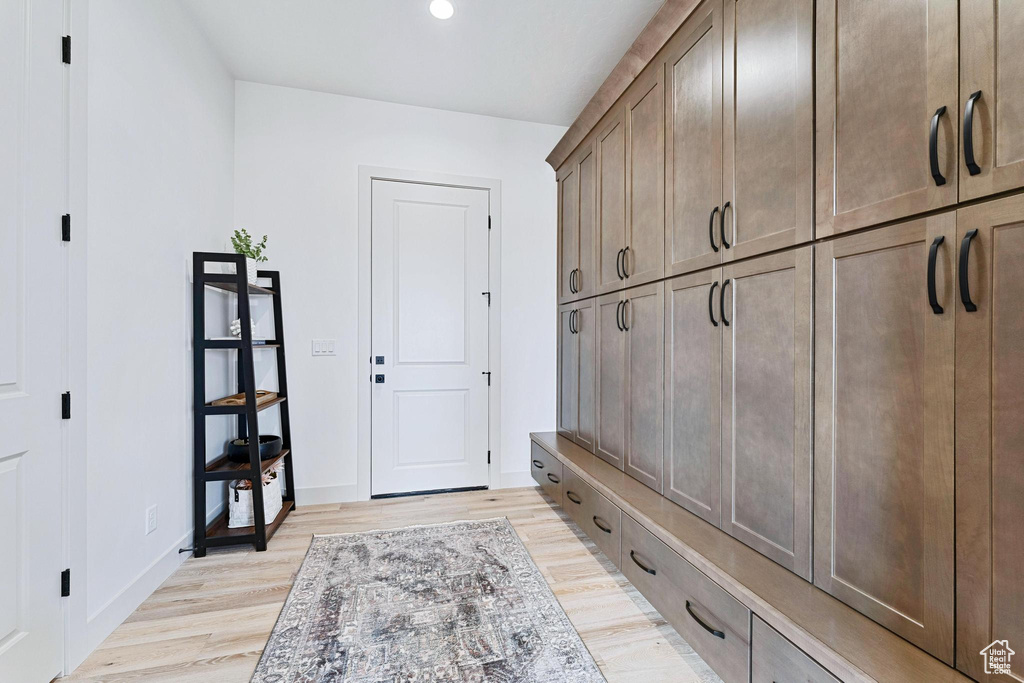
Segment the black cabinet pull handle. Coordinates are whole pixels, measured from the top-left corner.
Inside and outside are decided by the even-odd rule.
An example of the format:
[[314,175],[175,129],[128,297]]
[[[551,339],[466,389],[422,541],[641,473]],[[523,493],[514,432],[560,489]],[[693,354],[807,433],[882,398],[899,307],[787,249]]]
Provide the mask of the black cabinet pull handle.
[[540,469],[544,469],[544,464],[540,461],[536,459],[532,459],[534,460],[532,461],[534,466]]
[[959,262],[959,285],[961,300],[966,311],[971,312],[977,311],[977,307],[971,299],[969,288],[969,258],[971,243],[973,239],[978,233],[978,229],[973,229],[967,233],[962,241],[961,246]]
[[576,293],[575,284],[575,279],[576,269],[573,269],[570,271],[569,286],[570,293]]
[[730,206],[732,202],[726,201],[722,208],[720,216],[720,230],[722,246],[727,249],[731,248],[731,244],[727,240],[725,234],[725,219],[727,210]]
[[616,321],[617,327],[619,331],[624,331],[621,321],[621,312],[623,303],[624,302],[620,300],[617,304],[616,315]]
[[603,520],[599,517],[595,515],[592,519],[594,524],[602,531],[610,534],[612,531],[611,527],[601,523]]
[[566,491],[566,497],[572,502],[578,505],[582,503],[582,500],[577,497],[572,491]]
[[709,219],[709,239],[713,252],[718,252],[719,248],[716,244],[714,238],[714,226],[715,216],[720,210],[718,206],[715,206],[711,212]]
[[730,285],[731,281],[730,279],[726,279],[722,284],[720,302],[720,312],[721,322],[726,326],[730,326],[731,322],[726,317],[725,298],[726,292],[726,288]]
[[548,472],[547,477],[551,482],[556,484],[560,483],[560,479],[556,477],[552,474]]
[[716,280],[711,286],[709,292],[708,307],[709,317],[713,326],[717,327],[719,324],[714,315],[714,311],[713,300],[715,291],[719,284]]
[[933,241],[930,247],[928,260],[927,275],[927,289],[929,302],[934,314],[942,314],[944,310],[937,300],[936,285],[936,265],[938,248],[944,241],[944,236],[938,235]]
[[647,573],[651,575],[656,575],[656,570],[647,566],[640,562],[637,558],[634,550],[630,550],[630,557],[635,564],[640,568]]
[[624,277],[628,279],[631,275],[627,268],[628,261],[627,256],[631,253],[631,249],[628,245],[623,249],[622,262],[622,269]]
[[[625,331],[629,331],[631,326],[632,318],[632,308],[631,299],[627,299],[622,302],[623,306],[622,310],[623,330]],[[628,307],[629,324],[627,324],[627,309]]]
[[964,114],[963,143],[965,163],[971,176],[981,173],[981,170],[975,160],[973,141],[973,122],[974,110],[976,101],[980,100],[983,92],[979,90],[970,95],[965,105]]
[[576,269],[575,290],[576,293],[580,293],[581,289],[581,284],[582,274],[581,270],[578,268]]
[[940,119],[946,112],[946,106],[941,106],[934,114],[931,121],[929,143],[930,170],[936,186],[941,186],[946,183],[946,179],[941,173],[939,166],[938,151],[937,147],[938,143],[938,128]]
[[716,637],[725,640],[725,632],[715,629],[708,624],[697,615],[692,608],[689,600],[686,600],[685,605],[686,610],[691,617],[704,629]]
[[616,262],[617,277],[621,280],[625,278],[622,268],[622,261],[624,249],[620,249],[617,255]]

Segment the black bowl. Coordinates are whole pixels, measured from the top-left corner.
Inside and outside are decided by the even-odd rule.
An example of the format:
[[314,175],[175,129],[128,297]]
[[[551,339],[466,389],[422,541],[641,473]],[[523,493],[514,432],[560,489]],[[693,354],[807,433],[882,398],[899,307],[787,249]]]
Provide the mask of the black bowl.
[[[283,448],[283,441],[281,437],[272,435],[261,435],[259,438],[260,443],[259,448],[261,460],[265,460],[270,459],[280,454]],[[244,463],[249,461],[249,442],[246,437],[245,439],[235,439],[229,442],[227,452],[230,460],[234,462]]]

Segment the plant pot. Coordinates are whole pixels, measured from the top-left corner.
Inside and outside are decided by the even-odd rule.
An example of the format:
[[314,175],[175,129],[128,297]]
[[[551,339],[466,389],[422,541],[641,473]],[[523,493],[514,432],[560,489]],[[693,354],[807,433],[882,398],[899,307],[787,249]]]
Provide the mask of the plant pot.
[[248,257],[246,259],[246,268],[248,284],[255,285],[258,277],[257,273],[258,269],[258,264],[256,260]]
[[[261,460],[267,460],[279,455],[283,448],[283,441],[280,436],[268,435],[263,435],[259,436],[260,444],[259,448]],[[229,459],[233,462],[245,463],[249,461],[249,443],[247,438],[245,439],[235,439],[229,442],[227,451]]]

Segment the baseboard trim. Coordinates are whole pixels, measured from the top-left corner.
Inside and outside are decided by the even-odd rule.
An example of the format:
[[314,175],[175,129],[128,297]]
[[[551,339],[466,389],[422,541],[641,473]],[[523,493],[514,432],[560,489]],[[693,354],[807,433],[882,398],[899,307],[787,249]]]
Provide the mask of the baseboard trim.
[[536,483],[529,471],[521,471],[517,472],[501,472],[501,479],[500,488],[515,488],[536,486]]
[[357,500],[357,484],[353,484],[299,488],[295,489],[297,506],[310,505],[317,505],[338,503],[353,502]]

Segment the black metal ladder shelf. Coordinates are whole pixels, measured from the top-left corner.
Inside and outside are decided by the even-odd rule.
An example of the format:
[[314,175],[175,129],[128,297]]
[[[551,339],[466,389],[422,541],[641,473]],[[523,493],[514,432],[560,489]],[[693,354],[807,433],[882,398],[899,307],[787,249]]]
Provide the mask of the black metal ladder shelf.
[[[194,482],[194,526],[193,555],[202,558],[210,547],[250,544],[258,551],[266,550],[267,543],[294,507],[294,488],[280,280],[279,271],[258,271],[258,278],[271,280],[268,287],[247,284],[245,257],[238,254],[195,252],[193,256]],[[252,482],[254,527],[229,529],[227,509],[210,524],[206,524],[207,482],[235,480],[246,479]],[[245,394],[245,404],[214,406],[206,402],[206,354],[207,350],[237,350],[238,392]],[[238,438],[254,435],[249,444],[249,460],[245,463],[232,462],[226,454],[208,462],[206,442],[206,418],[212,415],[236,415]],[[237,294],[237,313],[241,326],[241,339],[207,340],[205,326],[205,297],[208,286]],[[277,398],[257,405],[254,360],[254,349],[270,348],[275,349],[279,388]],[[273,406],[279,406],[281,431],[284,448],[280,454],[268,460],[260,460],[258,413]],[[264,519],[262,475],[284,461],[285,490],[281,512],[272,520]],[[250,297],[272,296],[275,332],[273,340],[254,342],[252,338]],[[234,264],[235,274],[207,273],[207,264]]]

